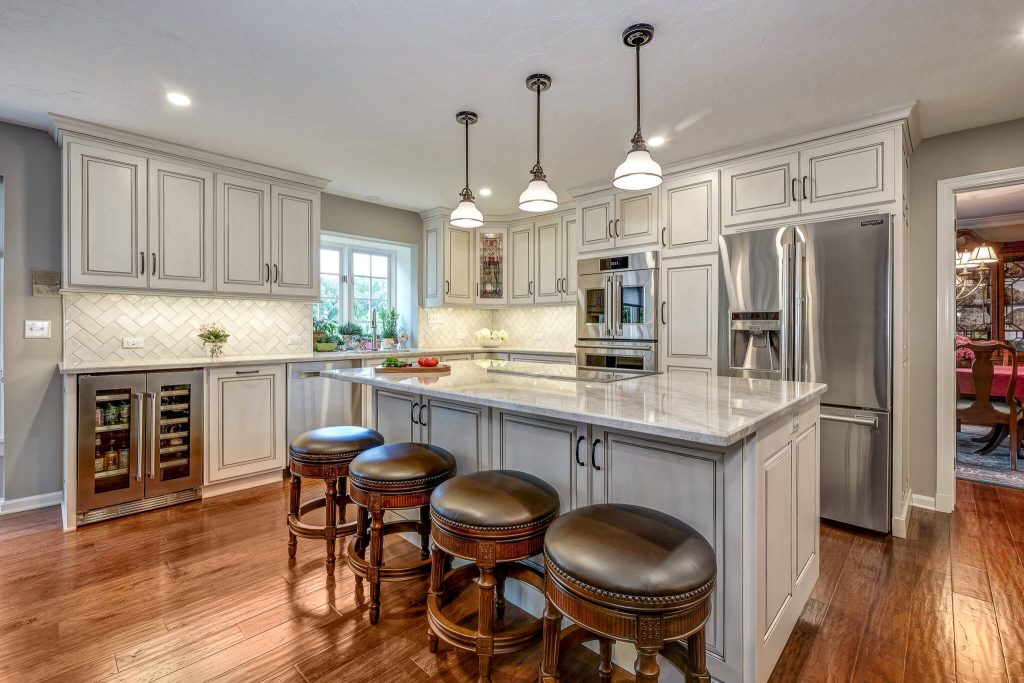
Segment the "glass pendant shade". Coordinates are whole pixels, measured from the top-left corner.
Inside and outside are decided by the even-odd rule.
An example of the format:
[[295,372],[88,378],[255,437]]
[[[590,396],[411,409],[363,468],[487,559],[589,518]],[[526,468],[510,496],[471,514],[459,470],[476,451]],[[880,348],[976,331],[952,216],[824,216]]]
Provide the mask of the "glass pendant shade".
[[483,216],[473,201],[464,199],[458,205],[451,215],[449,220],[450,224],[456,227],[467,228],[477,228],[483,226]]
[[521,194],[519,200],[519,209],[528,212],[541,212],[553,210],[558,208],[557,196],[554,191],[550,189],[546,181],[536,179],[529,182],[527,187]]
[[970,260],[979,264],[997,262],[997,258],[992,248],[986,244],[982,246],[976,247],[970,255]]
[[971,257],[972,252],[968,251],[959,252],[956,264],[957,267],[965,269],[973,269],[978,267],[979,263],[973,261]]
[[624,161],[616,168],[613,185],[618,188],[628,190],[640,190],[652,188],[661,184],[663,180],[661,166],[653,160],[650,153],[645,149],[640,150],[634,149],[628,153]]

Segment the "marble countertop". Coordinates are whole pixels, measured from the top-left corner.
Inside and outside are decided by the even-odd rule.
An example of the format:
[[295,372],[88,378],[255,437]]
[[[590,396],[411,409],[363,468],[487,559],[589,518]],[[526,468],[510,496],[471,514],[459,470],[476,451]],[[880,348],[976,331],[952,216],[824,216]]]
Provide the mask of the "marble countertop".
[[715,446],[727,446],[737,442],[783,414],[817,399],[828,388],[824,384],[673,374],[649,375],[608,383],[530,377],[489,372],[491,368],[517,372],[558,373],[558,369],[546,364],[486,360],[452,361],[450,373],[442,375],[428,374],[409,375],[375,374],[372,368],[332,370],[321,373],[325,377],[425,395],[655,435]]
[[129,372],[208,367],[225,367],[271,363],[282,363],[368,359],[375,360],[391,356],[404,357],[424,355],[441,355],[459,353],[524,353],[542,355],[575,355],[575,350],[540,349],[521,347],[505,347],[489,348],[477,346],[395,350],[390,351],[306,352],[291,354],[277,354],[234,356],[223,356],[219,358],[211,358],[203,356],[168,359],[127,359],[112,361],[100,361],[84,363],[62,363],[58,365],[59,373],[68,375],[101,372]]

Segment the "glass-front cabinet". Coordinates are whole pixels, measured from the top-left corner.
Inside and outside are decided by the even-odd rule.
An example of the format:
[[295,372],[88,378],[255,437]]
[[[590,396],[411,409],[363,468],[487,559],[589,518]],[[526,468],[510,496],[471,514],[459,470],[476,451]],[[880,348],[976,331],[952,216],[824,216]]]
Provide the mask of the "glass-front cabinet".
[[507,281],[507,246],[508,232],[507,228],[485,226],[477,231],[476,268],[476,304],[481,305],[504,305],[508,304]]
[[86,375],[79,378],[78,479],[78,513],[196,488],[202,485],[202,436],[203,387],[201,370],[145,374],[105,375]]

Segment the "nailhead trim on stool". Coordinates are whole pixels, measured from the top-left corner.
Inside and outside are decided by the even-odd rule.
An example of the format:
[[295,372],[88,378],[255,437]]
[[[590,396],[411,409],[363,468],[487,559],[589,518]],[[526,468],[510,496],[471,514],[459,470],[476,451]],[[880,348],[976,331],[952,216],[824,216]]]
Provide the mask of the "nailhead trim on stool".
[[[363,450],[384,444],[384,437],[374,430],[356,426],[338,426],[312,430],[299,435],[289,445],[291,481],[287,522],[289,532],[288,551],[290,558],[294,558],[297,550],[297,537],[324,539],[327,551],[326,565],[328,576],[333,577],[335,567],[336,539],[356,532],[356,522],[346,523],[345,508],[349,501],[347,480],[350,464]],[[304,476],[325,481],[325,496],[301,503],[301,483]],[[302,521],[301,517],[318,508],[325,508],[325,522],[322,526],[309,524]]]
[[[364,578],[370,583],[370,619],[372,624],[378,623],[380,612],[380,586],[382,581],[398,581],[428,574],[430,570],[429,555],[430,523],[429,508],[430,496],[437,486],[456,474],[456,460],[448,451],[431,445],[414,443],[395,443],[367,450],[352,461],[348,469],[352,500],[358,507],[357,530],[346,551],[348,563],[359,582]],[[413,564],[383,566],[383,541],[385,535],[404,532],[419,533],[421,541],[421,561]],[[386,510],[419,508],[420,521],[383,521]],[[369,547],[369,558],[364,557]]]

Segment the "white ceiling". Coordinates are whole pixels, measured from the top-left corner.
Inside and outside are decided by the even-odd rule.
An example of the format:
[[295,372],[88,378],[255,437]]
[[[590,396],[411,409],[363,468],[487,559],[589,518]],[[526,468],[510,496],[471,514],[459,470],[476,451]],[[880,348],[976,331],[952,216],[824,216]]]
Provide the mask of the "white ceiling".
[[1001,216],[1016,215],[1024,214],[1024,184],[1016,184],[1007,186],[962,192],[956,195],[956,216],[958,221],[967,220],[988,219]]
[[[624,26],[642,20],[656,25],[655,41],[643,51],[645,134],[670,138],[654,155],[662,164],[751,142],[830,125],[918,101],[924,137],[1024,116],[1024,3],[1016,0],[928,0],[785,0],[629,0],[518,0],[514,2],[357,0],[322,2],[298,0],[103,0],[99,1],[4,0],[0,7],[0,118],[45,128],[49,111],[329,178],[332,192],[417,210],[456,202],[462,185],[462,131],[452,118],[458,109],[475,108],[481,120],[472,130],[472,188],[491,187],[495,195],[478,201],[485,214],[512,211],[532,164],[533,100],[522,81],[538,69],[553,76],[553,88],[544,95],[544,165],[553,188],[567,199],[566,189],[608,181],[627,148],[633,125],[633,57],[619,39]],[[190,94],[194,106],[177,110],[163,99],[167,89]]]

